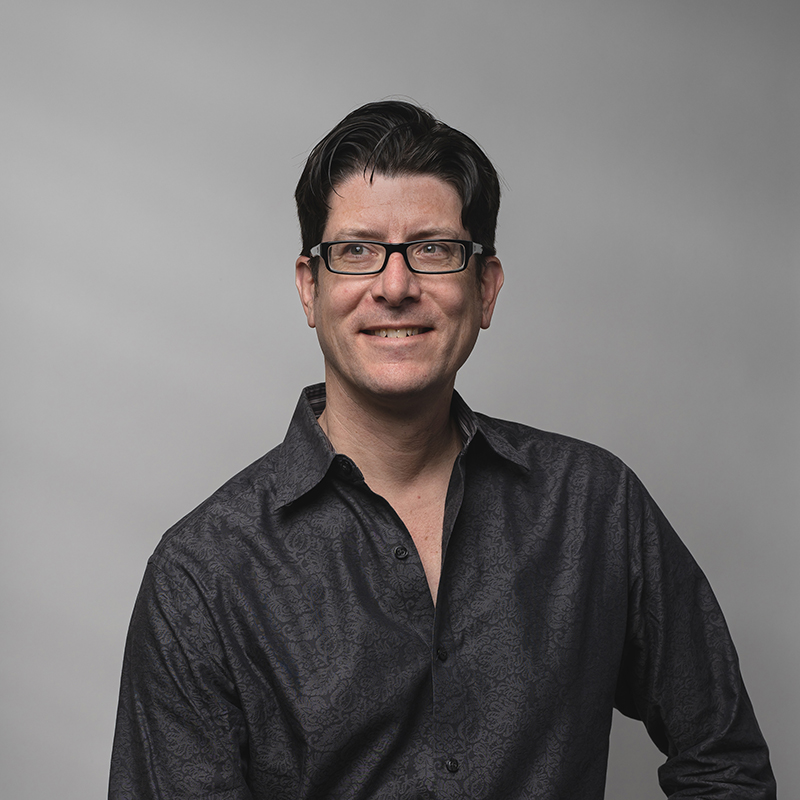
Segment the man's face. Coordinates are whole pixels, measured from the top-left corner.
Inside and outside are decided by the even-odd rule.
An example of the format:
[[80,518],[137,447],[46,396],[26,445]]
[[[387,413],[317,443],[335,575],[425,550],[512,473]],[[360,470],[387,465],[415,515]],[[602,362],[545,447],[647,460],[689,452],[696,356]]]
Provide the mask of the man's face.
[[[321,264],[315,285],[306,256],[296,260],[296,281],[309,326],[316,328],[325,363],[328,392],[343,391],[352,399],[421,399],[452,390],[456,373],[471,352],[480,329],[489,327],[497,295],[504,279],[499,259],[488,256],[480,282],[476,280],[474,260],[460,273],[423,275],[410,272],[401,253],[392,254],[383,272],[376,275],[333,275]],[[367,240],[395,243],[434,238],[471,239],[461,223],[461,202],[455,190],[441,179],[426,175],[391,177],[376,175],[370,183],[360,172],[339,185],[329,199],[330,209],[322,241]]]

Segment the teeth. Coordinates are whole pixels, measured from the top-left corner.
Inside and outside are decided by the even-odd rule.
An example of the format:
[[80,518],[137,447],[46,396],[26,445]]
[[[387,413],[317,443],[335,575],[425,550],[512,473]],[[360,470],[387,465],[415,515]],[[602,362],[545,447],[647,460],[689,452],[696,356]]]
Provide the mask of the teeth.
[[420,328],[401,328],[399,329],[380,329],[372,331],[372,335],[388,338],[402,338],[419,334],[421,330]]

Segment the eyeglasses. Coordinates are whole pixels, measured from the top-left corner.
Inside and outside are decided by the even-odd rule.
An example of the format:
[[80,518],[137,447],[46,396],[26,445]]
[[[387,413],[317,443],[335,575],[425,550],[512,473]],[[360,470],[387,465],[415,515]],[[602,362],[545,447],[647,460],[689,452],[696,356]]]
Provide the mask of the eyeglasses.
[[392,253],[401,253],[409,269],[414,273],[427,274],[443,274],[464,271],[471,255],[484,253],[484,247],[478,243],[461,240],[443,239],[414,241],[399,244],[365,241],[349,241],[323,242],[310,249],[311,256],[320,256],[330,272],[342,274],[372,275],[383,271]]

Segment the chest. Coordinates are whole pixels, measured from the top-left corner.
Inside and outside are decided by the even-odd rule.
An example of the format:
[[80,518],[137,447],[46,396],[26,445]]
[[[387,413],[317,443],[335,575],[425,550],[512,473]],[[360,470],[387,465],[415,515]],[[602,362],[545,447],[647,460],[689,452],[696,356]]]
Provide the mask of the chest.
[[[343,488],[282,522],[279,532],[264,531],[270,543],[257,560],[237,570],[229,601],[240,624],[228,631],[227,655],[260,763],[274,764],[294,751],[308,769],[323,775],[345,746],[367,759],[390,753],[379,765],[383,773],[397,771],[399,787],[406,778],[410,763],[424,765],[424,782],[449,773],[434,765],[434,756],[456,753],[463,763],[479,730],[489,753],[526,737],[520,709],[535,710],[536,720],[551,720],[570,702],[570,687],[585,686],[589,672],[598,695],[575,705],[586,718],[586,707],[609,709],[624,622],[624,590],[616,603],[597,603],[600,588],[591,572],[578,576],[591,561],[576,561],[574,537],[545,505],[536,514],[512,512],[510,504],[488,503],[467,488],[459,506],[392,503],[360,489]],[[437,559],[439,588],[437,608],[432,604],[424,561],[431,554]],[[603,651],[608,657],[601,661],[584,655]],[[430,741],[439,743],[434,755],[425,748]],[[376,730],[381,733],[381,747],[375,748]],[[487,720],[502,721],[495,732]],[[453,796],[479,796],[470,791]]]
[[397,514],[407,530],[423,568],[431,597],[435,604],[442,567],[442,557],[444,530],[446,487],[442,487],[441,492],[424,495],[415,491],[407,496],[394,496],[387,501]]

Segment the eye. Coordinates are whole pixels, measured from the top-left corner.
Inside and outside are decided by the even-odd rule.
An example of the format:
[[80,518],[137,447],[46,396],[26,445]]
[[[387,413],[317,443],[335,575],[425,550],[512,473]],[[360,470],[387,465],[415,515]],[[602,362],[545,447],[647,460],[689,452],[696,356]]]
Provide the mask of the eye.
[[375,250],[364,243],[348,243],[342,246],[341,256],[348,259],[354,259],[375,258]]
[[449,261],[453,259],[455,246],[450,243],[441,241],[426,241],[419,244],[414,250],[414,257],[428,261],[435,260]]
[[328,265],[334,272],[353,272],[351,273],[378,271],[383,257],[381,245],[368,242],[348,241],[331,243],[328,253]]
[[339,242],[332,245],[330,251],[330,256],[336,260],[344,260],[348,262],[358,262],[366,260],[374,260],[378,255],[376,247],[368,243],[360,242]]

